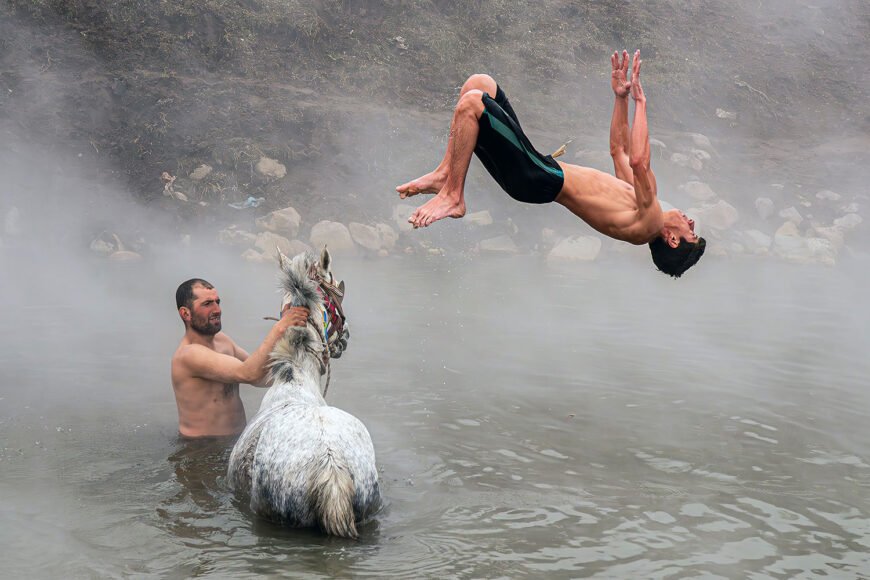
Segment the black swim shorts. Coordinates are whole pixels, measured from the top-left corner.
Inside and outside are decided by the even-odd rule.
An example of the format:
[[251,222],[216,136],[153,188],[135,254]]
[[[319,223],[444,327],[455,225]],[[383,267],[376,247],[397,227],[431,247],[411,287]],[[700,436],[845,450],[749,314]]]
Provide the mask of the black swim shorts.
[[552,157],[543,155],[536,150],[521,129],[518,119],[502,89],[498,87],[495,99],[484,93],[482,99],[485,109],[479,121],[479,135],[475,149],[475,153],[489,173],[510,196],[520,202],[541,204],[554,201],[562,189],[564,178],[562,169]]

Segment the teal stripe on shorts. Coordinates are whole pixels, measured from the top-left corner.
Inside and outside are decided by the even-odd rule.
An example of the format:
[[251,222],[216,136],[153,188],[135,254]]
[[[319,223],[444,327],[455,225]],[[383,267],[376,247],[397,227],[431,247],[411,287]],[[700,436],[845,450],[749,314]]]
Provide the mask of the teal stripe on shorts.
[[501,121],[492,115],[485,109],[484,113],[488,118],[493,129],[521,151],[540,168],[553,175],[560,177],[564,177],[563,171],[549,166],[545,164],[534,154],[527,149],[517,138],[513,131]]

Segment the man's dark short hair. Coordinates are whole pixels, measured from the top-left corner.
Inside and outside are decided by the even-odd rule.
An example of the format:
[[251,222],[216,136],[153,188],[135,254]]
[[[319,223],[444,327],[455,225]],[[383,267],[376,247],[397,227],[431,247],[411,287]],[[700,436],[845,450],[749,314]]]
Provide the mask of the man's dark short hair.
[[207,289],[214,289],[213,285],[203,279],[197,278],[193,278],[182,283],[178,288],[176,292],[176,301],[177,309],[179,309],[183,306],[188,308],[192,308],[193,301],[195,297],[193,290],[195,286],[201,286]]
[[684,272],[697,263],[705,251],[706,243],[705,238],[699,238],[697,242],[690,242],[681,237],[680,244],[675,248],[671,248],[662,237],[658,237],[649,243],[652,259],[656,267],[662,272],[678,279]]

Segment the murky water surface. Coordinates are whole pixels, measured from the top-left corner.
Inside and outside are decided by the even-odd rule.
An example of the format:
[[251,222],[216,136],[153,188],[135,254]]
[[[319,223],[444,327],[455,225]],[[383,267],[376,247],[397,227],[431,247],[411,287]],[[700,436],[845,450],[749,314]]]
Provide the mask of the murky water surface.
[[[345,357],[335,362],[329,401],[362,418],[373,436],[387,505],[356,542],[325,538],[312,531],[285,530],[251,517],[224,485],[227,441],[179,441],[168,361],[183,330],[174,309],[174,286],[194,274],[211,279],[223,297],[225,330],[244,346],[254,348],[269,327],[261,318],[278,308],[270,267],[218,266],[192,257],[168,265],[157,260],[134,266],[97,263],[54,268],[30,279],[3,277],[0,364],[0,576],[14,578],[179,577],[400,577],[801,578],[870,576],[870,452],[867,327],[866,264],[831,269],[783,265],[772,261],[722,262],[711,256],[678,282],[653,272],[641,248],[594,265],[552,270],[536,258],[336,260],[335,271],[347,281],[352,340]],[[256,410],[262,390],[243,388],[249,418]],[[6,254],[6,271],[17,269]]]

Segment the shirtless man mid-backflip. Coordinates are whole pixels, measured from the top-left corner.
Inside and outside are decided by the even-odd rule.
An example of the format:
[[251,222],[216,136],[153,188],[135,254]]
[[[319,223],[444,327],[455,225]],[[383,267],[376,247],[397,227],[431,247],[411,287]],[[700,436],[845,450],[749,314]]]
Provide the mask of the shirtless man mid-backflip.
[[[664,273],[678,277],[699,260],[707,242],[694,233],[694,222],[678,209],[663,212],[657,198],[656,180],[651,168],[645,96],[640,81],[640,51],[635,52],[630,82],[626,79],[630,56],[624,51],[612,55],[612,86],[615,98],[610,134],[610,149],[616,177],[591,168],[559,162],[536,151],[521,129],[518,119],[502,89],[489,75],[472,75],[463,86],[455,109],[446,153],[438,167],[430,173],[396,188],[401,198],[423,193],[438,194],[414,212],[408,221],[416,227],[424,227],[446,217],[459,218],[465,215],[464,185],[472,153],[476,154],[490,174],[511,197],[525,203],[560,203],[599,232],[610,237],[637,245],[648,243],[655,266]],[[630,132],[628,124],[628,94],[635,102],[634,118]]]
[[275,344],[291,326],[305,326],[309,312],[306,308],[286,307],[280,320],[276,322],[261,345],[250,355],[221,330],[221,315],[220,298],[212,285],[204,280],[195,278],[181,284],[176,293],[178,312],[185,325],[185,334],[173,356],[171,364],[171,378],[178,409],[180,435],[189,437],[238,435],[246,425],[246,415],[239,393],[239,382],[262,387],[267,374],[268,358]]

